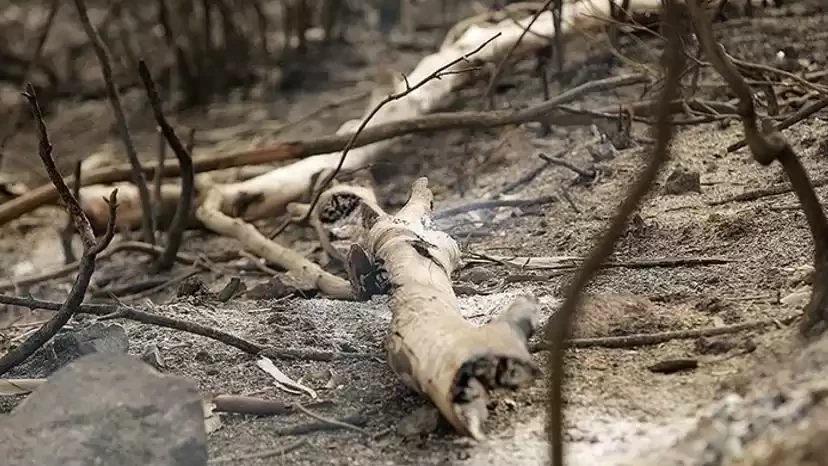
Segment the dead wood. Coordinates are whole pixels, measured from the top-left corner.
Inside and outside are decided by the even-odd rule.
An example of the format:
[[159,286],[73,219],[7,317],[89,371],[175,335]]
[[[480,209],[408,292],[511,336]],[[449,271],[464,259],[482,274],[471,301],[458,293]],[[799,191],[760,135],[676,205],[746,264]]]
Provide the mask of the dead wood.
[[[143,60],[138,61],[138,72],[144,85],[149,102],[160,130],[178,160],[181,173],[181,192],[175,214],[167,234],[167,241],[164,252],[154,266],[155,271],[165,271],[172,268],[184,234],[190,219],[190,210],[194,194],[194,175],[192,159],[189,152],[181,142],[176,133],[163,114],[161,102],[148,68]],[[150,209],[146,215],[153,215],[155,211]]]
[[154,244],[155,242],[151,200],[144,173],[126,123],[126,119],[114,80],[110,62],[109,54],[104,43],[98,33],[92,25],[88,16],[85,0],[74,0],[75,5],[82,25],[92,45],[99,62],[107,91],[108,98],[114,114],[120,137],[124,145],[126,154],[130,164],[132,180],[138,190],[142,214],[141,228],[144,242]]
[[[266,347],[214,328],[199,324],[139,310],[135,308],[118,303],[112,304],[83,304],[76,306],[75,313],[95,315],[109,319],[122,318],[139,322],[173,329],[207,337],[236,348],[246,353],[256,355]],[[0,295],[0,303],[36,309],[59,311],[63,305],[57,302],[4,295]]]
[[[462,62],[469,62],[470,58],[499,36],[498,33],[471,51],[440,67],[412,86],[408,83],[408,79],[403,76],[404,89],[388,95],[377,104],[373,108],[361,122],[354,132],[352,137],[344,148],[334,169],[327,173],[316,194],[311,202],[306,215],[297,221],[302,223],[307,221],[323,194],[335,177],[339,174],[347,159],[348,154],[356,140],[369,123],[384,107],[392,102],[400,100],[424,86],[434,79],[441,79],[445,73],[458,71],[450,69]],[[289,222],[285,222],[272,236],[279,235],[287,226]]]
[[[777,325],[787,325],[801,318],[801,313],[781,318],[770,318],[723,326],[670,331],[652,333],[602,337],[575,338],[566,340],[565,347],[570,348],[633,348],[656,345],[675,340],[688,339],[721,335],[735,333]],[[553,348],[545,343],[530,346],[532,352],[549,351]]]
[[[387,145],[387,139],[405,134],[456,128],[483,128],[536,121],[554,125],[554,110],[585,92],[644,81],[646,77],[619,77],[600,85],[580,87],[548,102],[523,111],[485,112],[464,112],[457,114],[445,114],[433,119],[421,117],[426,113],[431,113],[447,103],[453,89],[467,80],[468,76],[455,73],[434,81],[392,105],[387,106],[375,119],[380,123],[366,128],[352,145],[362,150],[352,152],[345,168],[362,167],[371,162]],[[341,150],[353,136],[354,123],[347,122],[336,136],[309,141],[289,141],[275,147],[235,154],[226,154],[194,159],[194,172],[200,172],[246,165],[277,162],[323,154],[299,164],[294,164],[250,180],[225,186],[224,211],[229,213],[238,199],[255,192],[263,195],[263,200],[242,215],[248,219],[270,215],[305,191],[311,177],[321,170],[337,166],[341,154],[330,152]],[[407,78],[413,82],[418,82],[437,68],[473,50],[485,40],[500,32],[500,36],[489,48],[473,57],[480,62],[497,61],[525,30],[529,19],[518,21],[509,18],[492,25],[468,25],[462,34],[451,35],[437,53],[424,58]],[[43,186],[0,206],[0,225],[56,199],[53,187]],[[565,9],[564,33],[571,33],[579,28],[601,25],[598,19],[608,15],[606,2],[584,1]],[[543,12],[515,52],[515,56],[530,54],[547,44],[547,37],[552,35],[554,21],[549,12]],[[121,166],[85,173],[84,185],[127,181],[133,176],[131,166]],[[637,0],[632,8],[655,11],[659,6],[656,0]],[[161,169],[164,176],[177,176],[180,170],[176,164]],[[558,123],[565,124],[572,119],[570,113],[557,116]],[[147,172],[157,170],[157,163],[146,166]]]
[[438,211],[433,216],[434,219],[441,219],[479,210],[492,209],[500,207],[528,207],[545,205],[559,200],[557,195],[546,195],[531,199],[495,199],[482,201],[478,201],[459,206]]
[[810,337],[819,335],[828,328],[828,221],[810,180],[795,151],[781,132],[770,123],[760,119],[756,112],[751,89],[731,59],[714,39],[711,21],[696,0],[689,0],[688,4],[701,46],[713,66],[739,100],[739,114],[742,120],[746,143],[756,161],[761,165],[767,166],[778,160],[786,174],[805,214],[814,243],[814,263],[815,275],[811,298],[805,310],[805,316],[800,327],[803,334]]
[[196,210],[196,216],[207,228],[222,235],[235,238],[240,241],[244,248],[257,255],[286,269],[295,283],[291,283],[301,290],[318,290],[332,297],[350,299],[352,295],[348,282],[326,271],[300,254],[269,239],[257,230],[255,226],[240,219],[230,217],[221,212],[222,193],[217,189],[213,189],[208,192],[204,201]]
[[[23,81],[27,82],[39,65],[43,52],[45,44],[51,32],[61,4],[61,0],[52,0],[47,18],[42,27],[33,53],[23,77]],[[26,109],[25,104],[15,108],[14,115],[10,118],[0,134],[0,162],[2,162],[3,156],[3,150],[8,142],[15,133],[25,113]]]
[[[733,202],[746,202],[756,200],[767,197],[790,193],[794,191],[793,187],[788,184],[775,186],[751,190],[721,199],[707,202],[709,206],[723,205]],[[828,185],[828,178],[818,178],[812,181],[812,186],[816,188]]]
[[[233,395],[218,395],[209,399],[215,405],[214,412],[223,412],[264,416],[271,415],[284,415],[296,412],[296,409],[294,405],[275,400]],[[333,404],[329,401],[321,401],[303,404],[307,408],[321,408],[328,407]]]
[[[0,292],[8,291],[33,285],[64,276],[78,270],[81,262],[77,262],[52,270],[15,280],[0,280]],[[136,241],[127,241],[114,244],[98,255],[98,260],[110,257],[117,252],[132,251],[150,255],[156,258],[162,255],[165,248]],[[193,265],[202,264],[204,268],[210,269],[209,263],[233,260],[243,256],[239,251],[227,251],[216,255],[209,256],[188,254],[179,252],[175,257],[178,262],[187,265]]]
[[[585,257],[573,256],[515,256],[487,255],[476,253],[469,253],[469,258],[467,265],[473,263],[493,263],[531,270],[571,270],[579,268],[585,261]],[[664,267],[688,267],[714,265],[733,263],[738,260],[720,256],[669,256],[665,257],[635,258],[623,260],[607,260],[600,266],[604,268],[627,268],[638,269]]]
[[77,200],[64,181],[55,164],[53,150],[33,85],[28,82],[25,96],[30,104],[37,126],[39,141],[39,156],[49,176],[66,207],[68,214],[73,218],[75,226],[83,242],[83,253],[77,277],[65,302],[59,305],[57,313],[20,345],[6,353],[0,360],[0,376],[30,357],[60,330],[73,316],[82,302],[95,268],[96,256],[106,248],[111,241],[114,234],[114,221],[117,204],[117,190],[112,191],[108,200],[111,221],[104,237],[96,240],[89,221]]
[[[70,264],[77,261],[73,248],[74,226],[74,219],[69,215],[67,215],[67,221],[64,227],[60,232],[60,239],[64,255],[64,264]],[[80,200],[81,174],[82,163],[79,161],[75,164],[74,173],[74,181],[72,189],[72,193],[76,199]]]
[[663,60],[665,71],[664,86],[656,109],[657,121],[655,127],[656,143],[649,161],[632,186],[608,227],[586,260],[576,273],[566,290],[564,301],[556,315],[546,326],[544,335],[547,343],[552,345],[550,360],[551,381],[549,389],[548,429],[551,464],[555,466],[563,466],[564,462],[562,385],[564,378],[563,355],[567,338],[571,331],[571,326],[580,304],[585,286],[593,279],[613,250],[616,242],[625,229],[629,218],[638,206],[641,200],[650,190],[653,183],[669,156],[669,147],[673,132],[669,106],[678,94],[685,59],[682,43],[682,28],[679,7],[675,0],[666,0],[663,15],[666,34],[668,38]]
[[[283,142],[279,147],[226,155],[198,158],[194,158],[194,171],[198,172],[301,158],[306,159],[245,181],[217,186],[223,193],[222,212],[251,220],[276,214],[288,203],[307,191],[310,179],[320,171],[332,168],[342,159],[339,153],[319,155],[329,151],[346,147],[355,134],[349,127],[342,127],[347,131],[343,134],[304,141]],[[353,145],[366,151],[353,152],[343,168],[356,169],[367,163],[365,158],[378,150],[376,143],[406,134],[463,128],[489,128],[536,121],[561,125],[591,125],[596,114],[603,118],[618,119],[615,106],[598,109],[583,118],[573,117],[571,109],[566,109],[561,105],[575,100],[586,93],[645,82],[649,79],[643,75],[624,75],[586,83],[569,90],[546,102],[518,111],[476,112],[463,112],[436,114],[367,127],[358,136]],[[50,200],[51,193],[41,187],[31,191],[0,206],[0,225],[7,214],[9,220]],[[135,225],[142,218],[134,187],[119,184],[123,204],[119,219],[123,226]],[[121,180],[128,175],[128,166],[121,166],[87,173],[84,182],[99,174],[109,180]],[[92,201],[84,205],[95,225],[105,221],[103,205],[94,201],[97,197],[91,194],[83,197]],[[163,204],[175,203],[175,186],[164,185]],[[703,103],[676,101],[670,108],[677,113],[688,107],[695,108]],[[634,104],[636,113],[645,116],[651,103],[646,101]],[[178,164],[161,167],[165,176],[179,174]],[[715,105],[721,113],[736,112],[722,104],[704,103]],[[87,186],[86,191],[100,190],[100,186]],[[158,164],[151,164],[146,169],[155,170]]]
[[[519,111],[467,112],[440,113],[366,127],[354,143],[354,147],[361,147],[404,135],[458,129],[482,129],[536,121],[563,126],[592,124],[595,117],[617,119],[616,106],[591,111],[585,118],[573,118],[573,109],[561,107],[587,93],[647,81],[643,75],[628,75],[587,83],[540,104]],[[260,165],[302,159],[309,159],[289,166],[295,168],[279,170],[256,177],[243,183],[230,184],[223,188],[227,193],[227,200],[222,204],[226,212],[232,212],[234,202],[247,193],[261,192],[265,187],[284,186],[281,182],[292,181],[292,174],[316,173],[328,167],[328,158],[311,157],[343,149],[354,135],[347,129],[339,134],[307,140],[285,141],[273,147],[226,154],[217,154],[193,158],[194,173],[200,173],[250,165]],[[4,224],[49,203],[55,202],[58,198],[52,185],[42,185],[0,205],[0,225]],[[96,187],[92,185],[124,182],[132,178],[132,167],[126,164],[87,171],[82,182],[85,191]],[[268,194],[268,202],[249,212],[241,212],[249,219],[272,214],[307,189],[307,184],[300,184],[281,195]],[[159,163],[144,164],[145,174],[160,172],[163,177],[175,177],[181,174],[179,164],[165,164],[159,168]],[[130,213],[131,209],[125,207],[118,219],[140,217]],[[640,110],[645,113],[651,102],[642,102],[635,105],[636,114]],[[128,203],[130,197],[137,197],[137,191],[132,195],[120,188],[123,203]],[[713,103],[721,114],[732,110],[726,105]],[[676,112],[683,112],[686,107],[682,102],[676,102],[672,108]],[[164,185],[164,202],[168,202],[167,192],[177,188]],[[100,211],[95,205],[85,205],[84,209]],[[94,199],[95,196],[83,195],[81,199]],[[694,102],[686,103],[693,109]],[[72,182],[71,176],[66,182]]]
[[[339,252],[331,243],[329,230],[325,229],[325,224],[333,223],[346,218],[358,207],[360,202],[368,202],[376,206],[376,198],[372,186],[362,186],[341,184],[320,192],[315,207],[311,204],[294,203],[288,204],[288,210],[296,223],[302,219],[307,218],[311,226],[315,229],[322,248],[330,258],[342,264],[346,263],[345,255]],[[319,176],[324,177],[325,173]]]
[[[803,107],[777,125],[776,126],[776,131],[781,131],[790,127],[802,121],[828,106],[828,97],[823,97],[823,98],[809,105]],[[747,144],[746,140],[743,139],[727,147],[727,153],[734,152],[746,146]]]
[[376,293],[390,294],[389,305],[393,316],[386,342],[389,365],[407,385],[430,399],[446,419],[459,433],[480,439],[484,437],[481,427],[488,414],[487,403],[490,389],[518,389],[539,374],[539,369],[527,350],[527,341],[537,325],[538,301],[530,295],[520,297],[496,319],[485,326],[477,327],[465,320],[459,312],[450,277],[459,264],[460,252],[454,240],[445,233],[432,229],[431,214],[433,199],[425,177],[413,183],[409,200],[396,215],[388,215],[376,206],[363,205],[364,222],[367,232],[362,245],[354,244],[349,259],[349,276],[358,296],[366,297]]

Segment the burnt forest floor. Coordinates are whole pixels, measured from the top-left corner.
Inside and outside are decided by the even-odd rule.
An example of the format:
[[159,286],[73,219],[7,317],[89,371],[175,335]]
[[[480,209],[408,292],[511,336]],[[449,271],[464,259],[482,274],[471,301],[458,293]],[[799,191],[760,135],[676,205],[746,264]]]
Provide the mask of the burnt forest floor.
[[[726,147],[741,137],[741,124],[733,121],[680,126],[672,146],[672,159],[615,250],[616,261],[702,256],[732,259],[724,264],[605,269],[592,284],[575,335],[580,337],[622,335],[715,326],[795,314],[805,301],[785,298],[801,290],[812,255],[812,242],[803,213],[791,193],[751,201],[708,204],[750,190],[786,183],[780,166],[760,167],[745,149],[727,154]],[[428,175],[438,210],[496,196],[509,184],[542,164],[536,153],[559,154],[574,165],[600,171],[595,182],[575,182],[575,173],[552,165],[512,193],[523,200],[556,193],[560,200],[537,206],[478,211],[439,222],[471,254],[528,256],[586,256],[652,148],[649,126],[637,123],[632,126],[632,142],[609,160],[596,163],[589,152],[597,146],[590,127],[553,128],[549,136],[539,136],[538,126],[447,132],[401,137],[371,170],[378,183],[378,198],[391,208],[401,205],[414,178]],[[731,391],[742,392],[799,353],[795,325],[779,325],[717,337],[674,341],[635,349],[589,348],[567,352],[567,437],[578,464],[606,464],[644,449],[667,445],[689,425],[697,410]],[[283,373],[313,388],[333,405],[318,410],[327,417],[350,419],[377,436],[343,430],[303,434],[309,444],[290,453],[243,464],[538,464],[545,457],[544,410],[548,372],[525,390],[499,397],[486,427],[493,439],[479,446],[458,437],[443,425],[422,435],[404,436],[396,428],[425,402],[405,388],[382,359],[331,362],[276,360]],[[401,47],[383,44],[367,33],[319,54],[297,79],[302,85],[268,99],[233,100],[176,116],[176,123],[198,128],[196,152],[244,150],[271,142],[265,122],[288,122],[330,101],[369,89],[380,66],[407,72],[442,39],[439,28],[419,32],[415,46]],[[264,344],[287,348],[380,352],[389,315],[382,302],[344,303],[323,299],[254,299],[242,297],[223,303],[210,296],[179,295],[174,284],[148,297],[172,316],[207,324]],[[157,345],[165,361],[165,371],[194,379],[205,392],[251,395],[304,403],[310,397],[281,392],[250,356],[214,341],[181,332],[121,321],[128,332],[131,353],[141,355],[148,345]],[[811,7],[797,5],[758,12],[754,19],[737,18],[717,26],[717,34],[731,53],[744,60],[772,64],[780,47],[790,47],[802,60],[795,65],[816,71],[828,67],[827,15]],[[62,265],[57,231],[66,221],[58,208],[49,206],[0,228],[0,278],[17,277]],[[481,323],[523,290],[537,294],[551,313],[570,274],[530,282],[517,276],[543,272],[484,263],[483,270],[459,272],[469,294],[461,297],[462,312]],[[96,153],[120,152],[119,142],[101,121],[111,121],[105,101],[62,104],[47,123],[62,164]],[[293,444],[299,437],[288,429],[314,420],[300,415],[270,417],[224,415],[222,428],[209,435],[211,457],[230,456]],[[824,111],[785,131],[813,180],[828,176],[825,160],[828,129]],[[632,72],[632,67],[616,62],[585,66],[586,57],[606,51],[583,37],[570,40],[567,77],[551,83],[553,94],[586,80]],[[542,90],[531,59],[517,64],[502,77],[495,99],[499,106],[521,107],[541,100]],[[100,262],[94,281],[113,287],[148,279],[145,255],[120,253]],[[326,111],[278,136],[285,138],[332,134],[343,121],[363,115],[365,99]],[[139,151],[153,154],[156,140],[150,115],[141,106],[141,92],[125,97]],[[28,128],[12,140],[6,170],[38,179],[31,170],[37,140]],[[184,253],[239,250],[239,243],[199,229],[186,232]],[[589,95],[577,103],[586,109],[639,100],[641,86]],[[317,260],[321,256],[312,232],[293,227],[282,240]],[[642,36],[641,43],[623,42],[621,51],[640,62],[659,55],[659,40]],[[485,79],[460,91],[455,109],[484,109]],[[699,96],[720,101],[733,98],[708,69],[701,74]],[[72,276],[20,290],[48,299],[63,299]],[[700,191],[672,193],[667,177],[675,171],[700,175]],[[650,365],[671,359],[697,359],[701,363],[693,370],[670,374],[652,373]],[[230,276],[200,272],[194,276],[212,290],[220,290]],[[246,266],[240,275],[248,290],[271,277]],[[44,315],[8,308],[4,321],[41,320]],[[10,339],[26,327],[8,326],[1,331]],[[256,224],[265,231],[281,223],[276,218]],[[615,123],[596,121],[599,130],[612,133]],[[828,201],[828,187],[816,189],[823,202]],[[185,266],[176,266],[169,278],[188,272]],[[220,133],[218,129],[233,126],[248,130]],[[91,319],[79,317],[72,324],[76,329]]]

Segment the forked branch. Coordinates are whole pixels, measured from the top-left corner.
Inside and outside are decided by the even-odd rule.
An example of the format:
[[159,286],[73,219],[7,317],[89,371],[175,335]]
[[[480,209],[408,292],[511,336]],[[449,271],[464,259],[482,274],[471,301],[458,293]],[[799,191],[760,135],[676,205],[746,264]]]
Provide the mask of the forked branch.
[[760,120],[756,112],[751,90],[736,66],[713,37],[712,22],[699,4],[699,0],[689,0],[688,5],[702,49],[715,70],[719,73],[740,101],[738,107],[745,134],[745,140],[755,160],[764,167],[778,160],[787,175],[805,213],[814,242],[814,259],[815,275],[814,288],[801,325],[801,332],[807,336],[820,335],[828,326],[828,287],[825,282],[828,277],[828,222],[808,175],[798,158],[796,153],[782,133],[767,120]]
[[39,155],[49,176],[61,198],[82,240],[83,246],[83,253],[77,277],[67,298],[56,314],[19,346],[5,354],[0,360],[0,376],[25,360],[34,353],[58,332],[73,316],[82,302],[95,267],[96,256],[108,246],[114,234],[114,222],[117,203],[117,190],[113,190],[108,200],[110,209],[110,222],[103,238],[96,240],[90,222],[70,189],[66,184],[56,167],[53,154],[53,147],[50,142],[41,110],[32,84],[28,82],[25,95],[30,104],[37,127],[39,139]]
[[[160,271],[169,270],[173,265],[185,231],[190,218],[190,212],[194,194],[194,172],[192,160],[189,152],[184,146],[173,128],[168,122],[163,113],[161,101],[147,66],[141,59],[138,64],[138,71],[145,88],[148,99],[161,132],[178,160],[181,173],[181,193],[173,220],[169,228],[165,250],[154,267]],[[160,196],[155,201],[161,204]]]

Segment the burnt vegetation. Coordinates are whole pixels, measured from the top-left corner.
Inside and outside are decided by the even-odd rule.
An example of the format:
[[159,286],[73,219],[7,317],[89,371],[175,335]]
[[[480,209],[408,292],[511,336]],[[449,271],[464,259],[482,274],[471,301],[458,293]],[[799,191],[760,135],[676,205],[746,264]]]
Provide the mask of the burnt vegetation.
[[[379,389],[368,397],[337,391],[334,370],[404,383],[440,413],[442,435],[503,436],[504,411],[491,400],[502,391],[544,411],[549,461],[555,466],[567,465],[567,385],[578,370],[570,349],[632,350],[694,339],[698,352],[753,353],[757,345],[708,340],[725,334],[775,332],[799,355],[818,347],[828,327],[828,225],[820,197],[828,177],[814,175],[811,146],[783,132],[823,118],[828,96],[825,56],[805,58],[793,46],[778,48],[769,62],[754,61],[729,44],[755,32],[738,29],[761,16],[762,32],[775,29],[774,18],[798,14],[782,2],[667,0],[504,2],[302,0],[12,1],[0,2],[0,80],[15,96],[0,100],[5,117],[0,129],[0,228],[56,232],[63,254],[61,268],[0,277],[0,309],[47,312],[28,334],[0,328],[0,375],[20,377],[57,335],[105,321],[132,322],[205,338],[244,354],[245,360],[199,352],[199,358],[237,366],[252,360],[291,396],[312,393],[313,403],[211,393],[213,409],[238,414],[310,416],[317,422],[283,429],[285,437],[340,429],[405,450],[403,428],[376,427],[401,413],[362,408],[358,415],[322,415],[314,410],[333,406],[276,368],[307,371],[305,363],[324,364],[332,375],[321,385],[337,402],[352,407],[373,396],[400,411],[393,391]],[[772,265],[780,270],[809,255],[796,291],[782,297],[782,279],[762,269],[739,237],[763,244],[763,232],[743,225],[767,220],[751,214],[725,221],[718,209],[792,193],[788,205],[768,207],[791,213],[811,242]],[[717,296],[696,301],[693,315],[715,315],[715,326],[700,319],[672,330],[670,318],[641,311],[634,324],[605,328],[591,320],[593,286],[628,291],[619,269],[635,274],[652,303],[680,308],[691,285]],[[283,306],[323,305],[313,297],[354,312],[388,312],[369,337],[351,340],[343,318],[296,318]],[[62,111],[91,102],[104,108],[89,125],[110,157],[96,166],[94,150],[61,134]],[[649,377],[691,373],[723,361],[666,351],[646,365]],[[755,298],[718,296],[732,282],[774,295],[765,314],[731,317],[732,303]],[[686,130],[734,135],[704,162],[681,142]],[[290,119],[274,110],[322,93],[323,105]],[[263,453],[222,456],[221,461],[273,457],[306,448],[303,440]],[[733,184],[738,170],[752,171],[741,192],[708,191],[710,184]],[[680,232],[704,242],[724,227],[731,226],[718,242],[685,248]],[[471,294],[491,308],[475,317],[459,302]],[[726,181],[699,172],[729,157]],[[212,119],[237,103],[236,126],[213,124]],[[38,156],[20,154],[20,138],[34,135]],[[61,206],[67,216],[49,224],[38,211]],[[517,290],[522,293],[494,306],[488,296]],[[742,148],[762,170],[732,160]],[[232,326],[242,309],[252,315],[249,326]],[[370,62],[357,49],[370,46],[381,57]],[[785,242],[787,234],[779,227],[768,241]],[[690,197],[696,200],[680,206],[659,201]],[[813,388],[814,406],[822,402],[825,388]],[[534,198],[515,194],[540,183]],[[822,16],[822,7],[803,2],[802,8]],[[248,109],[272,106],[246,121]],[[509,218],[485,213],[512,208]],[[701,217],[714,226],[697,233]],[[774,255],[785,255],[784,246],[769,245]],[[217,379],[238,389],[212,366]],[[364,369],[379,359],[385,369]],[[591,324],[603,332],[584,334]],[[507,181],[490,181],[499,172]]]

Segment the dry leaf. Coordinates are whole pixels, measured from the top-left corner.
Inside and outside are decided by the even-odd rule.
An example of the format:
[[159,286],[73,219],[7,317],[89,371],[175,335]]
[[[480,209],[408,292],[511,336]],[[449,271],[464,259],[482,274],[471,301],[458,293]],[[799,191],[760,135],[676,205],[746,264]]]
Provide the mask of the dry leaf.
[[209,435],[209,434],[218,430],[222,427],[222,422],[219,414],[214,412],[216,406],[213,401],[213,397],[208,395],[202,399],[202,404],[204,419],[205,432]]
[[303,391],[309,394],[314,399],[318,398],[316,392],[312,389],[296,382],[291,379],[277,368],[271,359],[263,357],[256,362],[258,367],[273,377],[275,382],[276,386],[285,391],[295,394],[299,394],[299,390]]
[[6,396],[25,395],[30,393],[38,387],[46,382],[48,379],[0,379],[0,396]]

